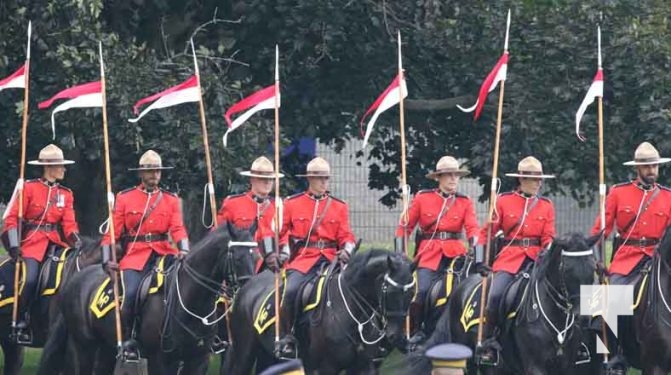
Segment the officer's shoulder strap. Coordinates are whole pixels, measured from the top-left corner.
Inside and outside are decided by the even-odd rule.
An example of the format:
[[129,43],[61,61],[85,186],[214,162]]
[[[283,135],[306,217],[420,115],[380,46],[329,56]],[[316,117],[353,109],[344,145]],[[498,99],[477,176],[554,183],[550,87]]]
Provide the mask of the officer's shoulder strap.
[[136,187],[132,187],[121,191],[121,192],[118,193],[118,195],[122,195],[130,192],[136,189]]
[[177,198],[179,197],[177,193],[169,191],[164,189],[160,189],[162,192],[170,196]]
[[290,200],[297,198],[303,195],[305,193],[303,192],[299,192],[301,193],[297,193],[286,198],[287,201]]
[[660,189],[671,192],[671,187],[668,187],[660,184],[658,185]]
[[460,198],[464,198],[469,199],[471,198],[467,195],[459,192],[456,192],[455,195],[455,197]]
[[415,194],[418,195],[429,193],[434,192],[436,191],[433,189],[421,189],[423,190],[420,190]]
[[544,201],[549,202],[547,203],[552,203],[552,201],[549,197],[545,196],[538,196],[538,199]]
[[499,196],[500,197],[513,195],[515,193],[511,191],[507,191],[509,192],[500,193]]
[[328,197],[329,197],[335,201],[339,202],[343,204],[348,204],[343,200],[341,199],[329,194]]
[[41,182],[39,178],[34,178],[36,179],[29,179],[25,181],[25,184],[32,183],[36,183]]
[[624,182],[612,185],[611,188],[612,189],[613,189],[630,185],[633,182],[629,181],[626,181],[628,182]]
[[57,185],[62,189],[69,192],[71,192],[73,191],[69,188],[63,185],[59,185],[61,184]]
[[232,199],[241,197],[245,195],[247,193],[239,193],[235,194],[232,194],[227,196],[226,199]]

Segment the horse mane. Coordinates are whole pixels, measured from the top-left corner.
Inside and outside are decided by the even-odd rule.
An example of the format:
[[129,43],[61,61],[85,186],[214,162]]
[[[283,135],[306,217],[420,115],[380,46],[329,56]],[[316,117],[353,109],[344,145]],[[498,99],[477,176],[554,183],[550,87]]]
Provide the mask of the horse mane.
[[103,237],[99,235],[91,236],[79,235],[82,242],[80,249],[80,253],[88,253],[100,249],[100,244]]
[[385,249],[374,248],[366,251],[356,253],[347,264],[346,273],[350,279],[355,280],[356,283],[362,278],[366,278],[366,269],[369,263],[374,259],[390,256],[393,258],[395,254]]
[[[587,238],[581,233],[577,232],[570,232],[554,240],[549,250],[543,250],[540,255],[541,259],[536,268],[535,277],[537,279],[543,278],[546,274],[552,265],[558,265],[563,252],[576,252],[588,250],[592,247],[600,235]],[[580,265],[585,267],[586,273],[592,266],[587,262],[581,262]]]
[[226,243],[231,240],[231,235],[229,227],[227,223],[223,223],[212,231],[208,232],[203,238],[195,243],[192,248],[190,253],[194,256],[206,249],[210,248],[212,246],[222,246],[223,243]]

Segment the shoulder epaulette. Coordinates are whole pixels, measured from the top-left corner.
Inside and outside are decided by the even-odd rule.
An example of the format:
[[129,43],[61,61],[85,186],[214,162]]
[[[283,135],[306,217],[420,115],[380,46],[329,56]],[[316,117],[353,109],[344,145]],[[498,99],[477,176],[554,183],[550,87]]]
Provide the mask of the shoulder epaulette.
[[305,192],[301,192],[290,196],[285,199],[286,201],[291,200],[299,197],[303,195],[304,193]]
[[417,195],[433,192],[435,192],[435,190],[433,189],[423,189],[419,191],[415,194]]
[[40,182],[40,179],[38,178],[34,179],[31,179],[25,180],[24,184],[25,183],[31,183]]
[[471,198],[467,195],[459,192],[456,192],[455,195],[458,198],[465,198],[469,199]]
[[626,182],[624,182],[612,185],[611,188],[612,189],[614,188],[626,186],[632,184],[632,182],[630,181]]
[[247,193],[239,193],[235,194],[232,194],[227,196],[225,199],[231,199],[240,197],[245,195]]
[[663,185],[659,185],[660,189],[666,190],[667,191],[671,191],[671,187],[668,187]]
[[59,187],[63,189],[64,190],[69,191],[67,192],[71,192],[73,191],[69,188],[65,186],[59,184]]
[[542,200],[552,203],[551,199],[545,196],[538,196],[539,199]]
[[174,192],[169,191],[164,189],[161,189],[162,192],[172,196],[174,197],[178,197],[178,194]]
[[341,199],[338,198],[332,195],[329,195],[329,197],[336,201],[341,202],[339,203],[347,204],[346,202]]
[[510,191],[508,192],[500,193],[499,196],[506,196],[514,194],[514,192]]
[[121,192],[118,193],[118,195],[121,195],[129,192],[134,190],[135,188],[136,190],[136,187],[132,187],[121,191]]

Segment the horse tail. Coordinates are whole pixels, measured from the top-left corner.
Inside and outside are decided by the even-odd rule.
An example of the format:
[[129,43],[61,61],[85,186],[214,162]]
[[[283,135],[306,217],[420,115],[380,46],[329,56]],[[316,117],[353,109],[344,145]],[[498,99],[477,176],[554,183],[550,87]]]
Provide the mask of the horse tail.
[[59,314],[54,323],[46,343],[43,349],[37,374],[42,375],[57,374],[62,372],[64,368],[67,348],[68,336],[68,332],[63,315]]

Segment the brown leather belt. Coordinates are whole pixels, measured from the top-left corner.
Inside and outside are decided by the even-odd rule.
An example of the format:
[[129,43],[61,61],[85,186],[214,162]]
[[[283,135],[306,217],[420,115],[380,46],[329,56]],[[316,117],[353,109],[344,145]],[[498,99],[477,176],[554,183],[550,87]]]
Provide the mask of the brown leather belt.
[[309,241],[305,246],[305,247],[310,248],[317,248],[322,249],[337,248],[338,244],[338,243],[334,241],[322,240],[321,239],[317,241]]
[[129,235],[123,236],[123,240],[130,242],[158,242],[167,241],[169,238],[167,233],[162,234],[151,234],[137,235],[137,239],[135,235]]
[[645,247],[657,245],[659,243],[659,239],[650,238],[646,238],[634,239],[629,238],[623,242],[623,245],[641,247]]
[[60,224],[46,223],[39,224],[37,223],[24,223],[23,228],[25,230],[38,230],[47,232],[56,231],[60,228]]
[[430,240],[428,239],[437,240],[446,240],[453,239],[457,240],[462,239],[462,233],[458,232],[442,231],[437,231],[435,232],[422,232],[420,235],[420,239],[425,240]]
[[541,245],[541,241],[539,237],[524,237],[526,238],[516,239],[504,239],[504,241],[503,242],[505,246],[515,246],[524,247],[539,246]]

